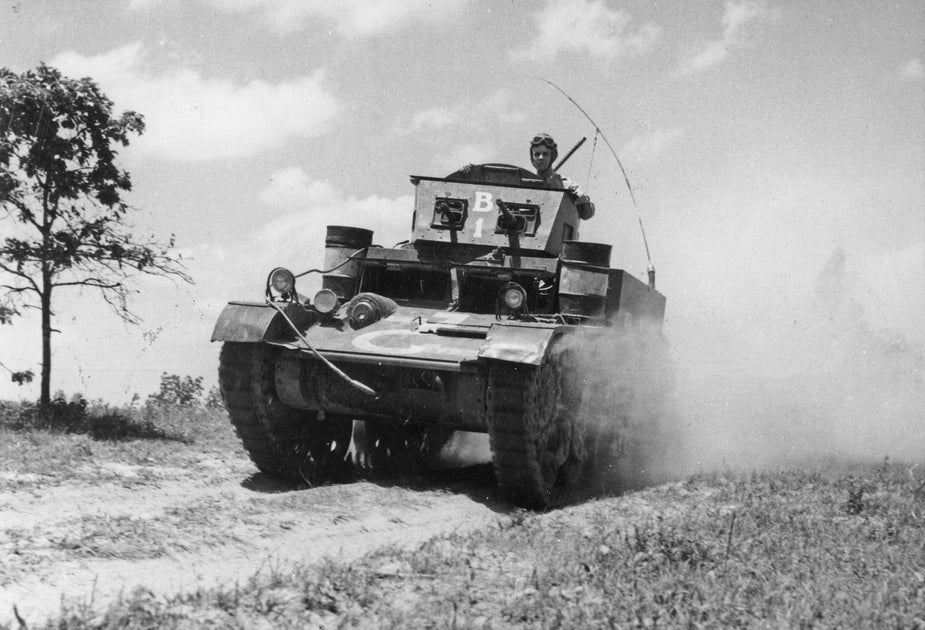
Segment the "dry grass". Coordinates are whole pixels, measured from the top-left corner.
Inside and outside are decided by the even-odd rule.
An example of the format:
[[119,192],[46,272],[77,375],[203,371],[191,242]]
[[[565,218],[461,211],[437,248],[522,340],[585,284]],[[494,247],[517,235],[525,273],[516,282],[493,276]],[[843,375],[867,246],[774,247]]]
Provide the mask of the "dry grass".
[[[14,517],[1,520],[6,524],[0,532],[0,547],[7,558],[0,565],[0,588],[6,587],[39,570],[70,558],[140,560],[187,552],[192,544],[214,545],[224,542],[224,529],[213,527],[208,519],[214,516],[233,523],[233,506],[208,504],[206,496],[198,500],[192,495],[188,507],[147,514],[144,502],[148,491],[185,483],[193,493],[196,479],[216,479],[216,466],[229,473],[236,466],[246,466],[246,458],[222,409],[186,408],[152,405],[116,408],[100,403],[88,403],[78,396],[68,401],[58,396],[55,410],[42,414],[31,404],[0,402],[0,491],[4,505],[11,505]],[[28,506],[22,520],[15,518],[17,505],[28,504],[28,496],[44,508]],[[39,521],[29,515],[38,509],[55,510]],[[108,501],[116,502],[99,510],[82,501]],[[138,506],[137,512],[123,511],[128,503]],[[87,489],[98,491],[88,497]]]
[[[91,403],[77,396],[68,401],[58,397],[51,412],[42,413],[32,404],[0,401],[0,462],[4,463],[0,477],[0,490],[45,486],[80,480],[143,484],[151,481],[151,468],[169,466],[185,467],[193,465],[206,453],[240,453],[241,449],[223,409],[161,407],[149,405],[141,407],[114,407],[98,402]],[[135,474],[128,478],[113,465],[123,464],[135,468]]]
[[[88,628],[309,627],[396,628],[816,627],[925,628],[925,470],[886,461],[879,464],[830,464],[813,469],[699,475],[680,482],[622,496],[588,502],[543,514],[516,512],[499,528],[434,539],[411,551],[387,548],[350,564],[332,563],[264,571],[244,584],[164,598],[141,590],[99,610],[90,603],[65,609],[46,628]],[[156,475],[167,467],[193,469],[211,455],[243,454],[222,410],[156,407],[114,409],[102,404],[65,407],[57,417],[37,419],[32,410],[7,404],[0,406],[0,490],[18,490],[76,482],[156,483]],[[202,528],[202,515],[208,513],[215,523],[227,516],[221,506],[193,504],[185,508],[195,515],[168,511],[156,523],[125,516],[85,516],[50,544],[64,554],[132,559],[159,557],[182,548],[190,527]]]
[[925,628],[925,497],[915,468],[885,462],[879,465],[829,466],[824,469],[705,475],[622,497],[600,500],[544,514],[517,513],[504,527],[471,535],[436,538],[413,551],[385,550],[348,565],[334,564],[265,573],[240,586],[160,600],[142,590],[101,612],[82,608],[63,611],[47,628],[332,627],[381,628],[816,627]]

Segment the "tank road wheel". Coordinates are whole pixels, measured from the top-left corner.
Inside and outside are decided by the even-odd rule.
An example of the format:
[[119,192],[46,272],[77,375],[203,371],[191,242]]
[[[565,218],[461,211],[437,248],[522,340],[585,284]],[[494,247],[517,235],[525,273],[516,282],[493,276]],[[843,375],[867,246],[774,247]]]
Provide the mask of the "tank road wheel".
[[350,418],[329,415],[320,420],[316,412],[294,409],[281,402],[276,394],[275,383],[275,363],[279,351],[265,344],[225,342],[220,353],[219,380],[222,396],[232,424],[252,460],[261,472],[312,485],[342,474],[346,471],[345,459],[350,443],[352,424]]
[[577,410],[580,397],[575,395],[577,387],[563,379],[563,365],[569,355],[548,354],[539,367],[499,363],[490,366],[485,403],[488,427],[495,471],[501,493],[518,505],[533,508],[546,508],[580,477],[585,450],[583,433],[577,425]]

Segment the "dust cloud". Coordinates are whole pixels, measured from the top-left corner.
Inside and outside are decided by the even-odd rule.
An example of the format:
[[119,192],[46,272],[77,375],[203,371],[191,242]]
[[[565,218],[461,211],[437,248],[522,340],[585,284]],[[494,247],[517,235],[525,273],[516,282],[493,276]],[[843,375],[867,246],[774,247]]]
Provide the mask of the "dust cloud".
[[[596,492],[617,492],[647,486],[701,472],[765,469],[884,461],[925,466],[925,356],[921,342],[905,330],[885,323],[858,299],[859,288],[845,251],[837,247],[802,294],[795,290],[788,305],[754,303],[755,317],[728,335],[718,317],[717,332],[693,328],[680,331],[645,324],[624,333],[584,339],[560,350],[573,350],[577,368],[570,372],[575,386],[584,392],[580,406],[583,431],[589,432],[589,466],[583,480]],[[458,433],[446,450],[447,462],[458,465],[491,459],[486,435]],[[668,308],[682,309],[668,294]]]
[[664,482],[684,473],[684,467],[681,463],[684,452],[680,421],[675,403],[677,382],[668,342],[662,333],[660,324],[639,321],[629,328],[612,329],[608,334],[585,339],[576,353],[579,368],[571,373],[571,383],[582,392],[578,415],[578,430],[585,433],[575,440],[586,445],[588,465],[583,483],[593,491],[603,493],[619,492]]
[[[649,453],[649,466],[667,477],[726,469],[748,470],[842,462],[872,462],[888,460],[910,464],[925,463],[925,363],[922,345],[901,329],[872,324],[873,314],[861,304],[844,249],[836,248],[818,275],[809,295],[802,296],[800,312],[788,311],[788,326],[781,326],[768,315],[754,318],[748,335],[712,336],[713,351],[702,356],[677,349],[698,346],[681,337],[672,339],[670,367],[673,373],[669,410],[661,420],[670,423],[672,441]],[[656,417],[638,421],[656,423]]]

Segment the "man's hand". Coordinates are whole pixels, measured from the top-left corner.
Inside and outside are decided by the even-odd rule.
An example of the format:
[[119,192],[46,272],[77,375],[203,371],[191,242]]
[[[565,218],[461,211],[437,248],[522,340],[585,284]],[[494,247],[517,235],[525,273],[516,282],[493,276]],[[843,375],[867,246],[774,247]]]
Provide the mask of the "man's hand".
[[594,216],[595,212],[595,208],[589,197],[586,195],[581,195],[577,198],[576,205],[581,220],[588,220]]
[[458,171],[464,174],[469,174],[474,166],[474,164],[470,163],[469,163],[465,165]]

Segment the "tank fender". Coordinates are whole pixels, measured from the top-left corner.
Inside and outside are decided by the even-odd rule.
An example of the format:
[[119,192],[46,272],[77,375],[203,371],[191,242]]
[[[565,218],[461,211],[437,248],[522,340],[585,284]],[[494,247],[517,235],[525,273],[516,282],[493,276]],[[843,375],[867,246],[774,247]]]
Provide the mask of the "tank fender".
[[540,365],[548,347],[557,331],[561,327],[555,324],[547,324],[495,323],[490,326],[485,341],[479,349],[478,358],[483,359],[492,359],[532,365]]
[[[211,337],[211,341],[236,342],[259,342],[280,337],[293,337],[287,324],[278,311],[265,303],[231,302],[224,308],[217,321]],[[297,327],[303,330],[311,323],[311,316],[302,306],[291,304],[285,308],[286,313]]]

